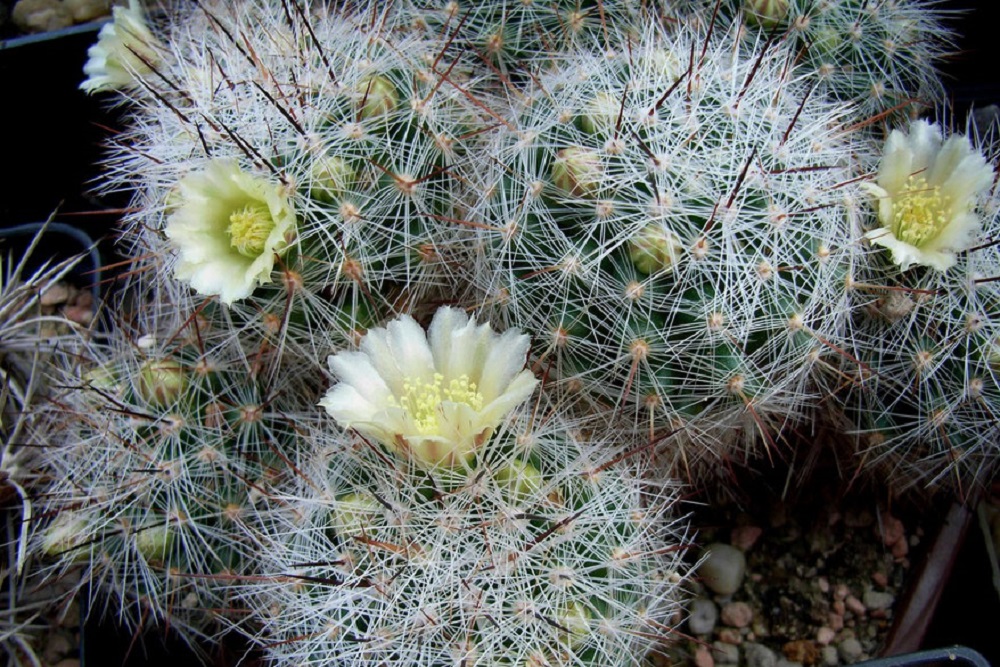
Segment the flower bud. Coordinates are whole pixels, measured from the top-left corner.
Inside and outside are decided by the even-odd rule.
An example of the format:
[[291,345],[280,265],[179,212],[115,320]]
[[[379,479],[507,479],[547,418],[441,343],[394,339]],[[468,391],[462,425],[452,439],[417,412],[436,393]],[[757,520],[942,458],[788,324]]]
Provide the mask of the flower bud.
[[356,178],[356,172],[346,160],[340,157],[331,155],[325,155],[313,161],[310,171],[311,180],[310,187],[310,193],[312,197],[328,202],[334,202],[344,196]]
[[541,488],[544,480],[541,473],[533,466],[528,463],[515,459],[498,471],[495,477],[498,486],[507,493],[511,502],[521,502],[529,498]]
[[360,109],[359,114],[361,119],[370,119],[391,112],[398,106],[399,97],[395,87],[390,80],[381,76],[363,78],[357,86],[356,91],[358,95]]
[[672,270],[674,266],[679,260],[683,247],[675,234],[661,225],[654,223],[646,226],[635,234],[628,242],[628,250],[630,259],[637,270],[646,274],[653,274]]
[[747,18],[754,23],[765,29],[772,29],[781,23],[787,16],[789,9],[789,4],[788,0],[744,0],[744,7]]
[[336,504],[331,513],[331,518],[334,528],[341,537],[348,537],[358,535],[371,530],[380,515],[380,506],[372,499],[360,493],[351,493],[342,496],[336,500]]
[[85,547],[93,538],[91,531],[91,523],[83,513],[69,511],[60,513],[53,523],[47,529],[43,537],[42,544],[43,553],[51,557],[58,557],[63,556],[72,561],[86,561],[89,557],[89,550]]
[[576,146],[572,146],[559,151],[551,169],[552,182],[560,189],[573,195],[581,197],[593,196],[598,192],[603,171],[600,159],[596,152],[587,148]]
[[173,532],[167,523],[149,526],[138,529],[134,535],[136,551],[148,562],[161,563],[166,560],[173,542]]
[[156,405],[168,405],[177,400],[185,388],[186,378],[183,366],[178,362],[166,360],[146,362],[140,369],[139,376],[136,388],[139,396],[149,403]]
[[580,129],[589,134],[608,133],[616,126],[621,109],[621,101],[612,94],[605,92],[598,92],[586,105],[582,113],[579,117],[579,123]]

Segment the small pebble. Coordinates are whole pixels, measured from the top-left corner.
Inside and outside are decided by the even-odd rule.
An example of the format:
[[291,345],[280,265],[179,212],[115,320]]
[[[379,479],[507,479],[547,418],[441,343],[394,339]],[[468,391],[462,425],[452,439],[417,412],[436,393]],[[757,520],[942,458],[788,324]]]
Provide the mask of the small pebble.
[[68,285],[57,282],[47,287],[38,299],[41,306],[56,306],[64,303],[68,301],[70,297],[70,290]]
[[881,529],[881,537],[885,546],[891,546],[904,538],[905,534],[905,530],[901,521],[890,514],[886,514],[882,516]]
[[729,664],[734,665],[739,664],[740,654],[740,650],[737,646],[719,641],[715,641],[712,645],[712,654],[714,659],[717,664]]
[[786,659],[793,662],[805,665],[812,665],[816,663],[819,656],[817,648],[811,640],[804,639],[787,642],[781,649]]
[[836,632],[842,630],[844,626],[844,619],[842,614],[831,613],[828,617],[828,626]]
[[860,642],[855,637],[850,637],[843,640],[837,647],[838,654],[842,661],[848,664],[852,664],[858,661],[861,657],[863,653],[863,649]]
[[751,549],[763,533],[763,529],[757,526],[738,526],[732,530],[730,539],[733,546],[743,551],[747,551]]
[[706,586],[719,595],[730,595],[736,592],[741,586],[746,570],[746,560],[743,552],[733,546],[721,543],[714,543],[705,548],[704,553],[705,559],[698,568],[698,574]]
[[837,633],[831,628],[823,625],[817,632],[816,643],[822,646],[826,646],[832,643]]
[[877,586],[881,588],[885,588],[888,584],[888,578],[887,574],[881,571],[875,571],[871,576],[873,583]]
[[702,635],[711,633],[715,628],[719,615],[716,604],[709,599],[699,598],[692,601],[690,608],[690,613],[688,619],[688,628],[690,633],[694,635]]
[[866,590],[863,596],[863,606],[869,610],[884,610],[890,608],[894,602],[894,596],[890,593],[871,590]]
[[714,667],[715,661],[712,656],[712,654],[708,647],[704,645],[698,645],[695,651],[693,660],[696,667]]
[[895,560],[899,561],[905,558],[909,551],[909,543],[904,539],[900,539],[893,544],[891,548],[891,552]]
[[820,591],[825,594],[829,593],[830,589],[830,583],[826,577],[819,577],[817,581],[818,586]]
[[743,628],[749,626],[753,619],[754,614],[752,609],[746,602],[731,602],[722,608],[720,617],[724,625],[736,628]]
[[43,660],[47,663],[54,664],[73,650],[74,646],[66,636],[60,632],[52,632],[48,637],[45,648],[42,655]]
[[865,606],[859,599],[852,595],[845,598],[845,603],[847,610],[860,617],[865,614]]
[[93,320],[95,315],[93,309],[89,307],[69,306],[63,310],[63,314],[67,319],[83,326],[89,326]]
[[821,650],[821,657],[823,664],[827,667],[833,667],[839,664],[839,658],[837,648],[833,646],[824,646]]
[[746,667],[776,667],[778,659],[776,653],[769,648],[761,644],[749,643],[744,645],[744,651]]
[[74,601],[67,607],[65,612],[59,620],[59,624],[64,627],[72,629],[74,631],[78,630],[81,620],[79,603]]
[[784,658],[780,658],[777,662],[776,667],[803,667],[801,663],[797,663],[792,661],[790,661]]
[[846,599],[850,592],[848,587],[843,584],[838,584],[834,590],[834,599],[839,601]]
[[737,645],[742,644],[743,639],[739,631],[733,628],[722,628],[717,634],[719,640],[728,644]]

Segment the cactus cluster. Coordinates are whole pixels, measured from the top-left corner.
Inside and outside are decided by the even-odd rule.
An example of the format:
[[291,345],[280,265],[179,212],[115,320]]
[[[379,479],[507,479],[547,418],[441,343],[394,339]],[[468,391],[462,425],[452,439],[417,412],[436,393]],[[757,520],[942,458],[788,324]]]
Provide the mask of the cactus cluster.
[[604,441],[592,429],[600,425],[574,423],[548,407],[522,409],[461,468],[429,468],[417,459],[388,458],[359,440],[325,430],[309,433],[315,459],[303,472],[303,487],[287,500],[289,512],[265,543],[264,581],[244,586],[246,607],[260,610],[274,665],[365,665],[395,662],[424,665],[461,664],[634,664],[653,636],[667,639],[672,618],[679,610],[677,590],[686,569],[678,540],[685,530],[667,519],[675,499],[673,491],[642,480],[643,465],[615,461],[617,444]]
[[537,336],[539,351],[561,379],[596,388],[608,403],[629,406],[639,425],[655,432],[678,431],[671,445],[693,442],[690,459],[725,457],[735,438],[753,446],[800,417],[810,396],[812,367],[829,352],[822,341],[839,333],[848,314],[839,297],[858,233],[840,206],[845,198],[858,196],[851,176],[854,144],[841,133],[842,109],[819,99],[807,100],[804,88],[783,78],[788,54],[758,45],[733,49],[733,35],[720,32],[714,39],[690,29],[668,35],[659,28],[649,30],[621,57],[579,56],[561,72],[543,77],[512,106],[509,120],[490,148],[493,167],[482,175],[480,189],[486,194],[471,213],[482,223],[475,279],[496,312]]
[[951,45],[940,9],[922,0],[713,3],[554,2],[346,4],[301,0],[169,0],[148,15],[134,0],[94,47],[85,90],[114,93],[127,112],[124,129],[110,137],[102,190],[132,193],[119,237],[127,268],[93,332],[61,347],[46,368],[51,394],[33,418],[46,427],[38,475],[47,480],[24,561],[52,580],[80,574],[97,602],[136,629],[157,621],[204,639],[229,626],[247,634],[275,664],[637,665],[653,643],[673,636],[690,561],[673,479],[706,484],[724,463],[777,463],[818,420],[830,417],[860,471],[889,470],[892,486],[969,487],[997,474],[1000,368],[998,211],[993,148],[923,121],[903,125],[904,101],[941,96],[934,63]]
[[214,614],[235,613],[225,587],[254,567],[256,542],[251,537],[259,511],[289,471],[296,442],[288,402],[276,404],[271,399],[280,395],[284,401],[301,393],[288,390],[296,377],[273,374],[273,356],[263,347],[255,351],[235,345],[228,332],[173,304],[158,310],[145,305],[134,322],[123,323],[107,340],[73,352],[49,407],[43,412],[61,443],[48,462],[53,478],[46,503],[54,509],[51,525],[39,535],[38,548],[50,560],[52,577],[83,566],[86,570],[84,581],[110,595],[102,603],[132,627],[165,620],[196,635],[206,631]]
[[956,36],[947,25],[948,11],[932,0],[723,0],[709,3],[702,0],[682,0],[680,6],[690,5],[704,17],[710,16],[726,25],[736,22],[758,38],[779,41],[796,54],[798,70],[816,91],[842,101],[854,103],[856,120],[861,123],[890,113],[917,115],[939,103],[944,96],[944,86],[935,68],[949,54],[955,51]]
[[[908,135],[895,131],[888,141],[876,184],[867,186],[878,199],[880,225],[867,233],[873,245],[886,245],[892,256],[876,248],[852,276],[854,325],[845,343],[857,358],[852,395],[845,403],[858,422],[861,457],[882,469],[899,485],[932,488],[947,484],[966,494],[990,478],[996,465],[1000,435],[997,417],[1000,406],[1000,362],[997,275],[998,196],[994,170],[970,139],[959,135],[943,138],[938,127],[920,121],[910,126]],[[922,262],[939,270],[922,267],[900,272],[898,262]],[[950,252],[948,237],[960,238],[967,252]]]

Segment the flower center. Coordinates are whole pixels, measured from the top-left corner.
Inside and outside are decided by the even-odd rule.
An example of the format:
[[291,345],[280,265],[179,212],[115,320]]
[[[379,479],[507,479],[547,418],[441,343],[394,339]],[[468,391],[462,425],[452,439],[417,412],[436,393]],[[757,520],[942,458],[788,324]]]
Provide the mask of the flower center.
[[258,204],[248,204],[242,209],[233,212],[229,218],[230,223],[227,230],[230,236],[231,247],[245,257],[256,258],[263,254],[268,236],[274,227],[274,222],[267,208]]
[[950,221],[948,214],[952,198],[941,193],[940,186],[929,186],[925,178],[917,175],[911,175],[893,204],[892,232],[897,239],[916,247],[936,238]]
[[[479,412],[483,406],[483,396],[478,392],[476,384],[466,375],[450,380],[445,387],[443,374],[436,373],[432,383],[426,383],[421,380],[408,380],[404,382],[403,394],[398,399],[398,405],[410,414],[422,434],[431,434],[439,429],[440,405],[445,401],[464,404]],[[396,398],[390,398],[391,403],[396,404]]]

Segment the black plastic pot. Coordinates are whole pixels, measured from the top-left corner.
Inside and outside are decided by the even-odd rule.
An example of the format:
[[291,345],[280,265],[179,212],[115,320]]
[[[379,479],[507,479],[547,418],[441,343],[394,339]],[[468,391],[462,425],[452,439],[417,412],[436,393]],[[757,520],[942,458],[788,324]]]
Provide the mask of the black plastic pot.
[[960,646],[928,650],[872,660],[859,663],[855,667],[942,667],[946,666],[965,667],[990,667],[990,664],[983,655],[972,649]]

